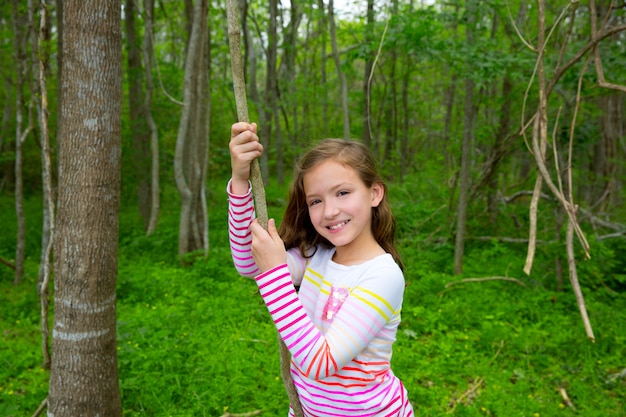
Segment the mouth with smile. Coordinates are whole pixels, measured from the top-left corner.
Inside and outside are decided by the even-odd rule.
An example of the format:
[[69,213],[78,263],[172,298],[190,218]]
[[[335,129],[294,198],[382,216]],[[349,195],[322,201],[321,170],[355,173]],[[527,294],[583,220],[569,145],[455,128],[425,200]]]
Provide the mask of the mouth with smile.
[[334,224],[332,225],[326,226],[327,229],[331,231],[335,231],[340,229],[344,226],[349,223],[350,220],[346,220],[339,223]]

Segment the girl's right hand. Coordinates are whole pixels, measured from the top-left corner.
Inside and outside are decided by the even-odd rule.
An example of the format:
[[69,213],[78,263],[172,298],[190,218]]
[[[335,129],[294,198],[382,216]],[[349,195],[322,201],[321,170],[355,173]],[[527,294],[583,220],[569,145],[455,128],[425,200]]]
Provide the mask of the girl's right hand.
[[249,188],[248,181],[250,177],[250,167],[253,160],[261,155],[263,151],[263,147],[256,133],[257,129],[256,123],[239,122],[232,125],[231,130],[231,139],[229,145],[231,160],[232,177],[231,190],[234,194],[242,195],[247,193]]

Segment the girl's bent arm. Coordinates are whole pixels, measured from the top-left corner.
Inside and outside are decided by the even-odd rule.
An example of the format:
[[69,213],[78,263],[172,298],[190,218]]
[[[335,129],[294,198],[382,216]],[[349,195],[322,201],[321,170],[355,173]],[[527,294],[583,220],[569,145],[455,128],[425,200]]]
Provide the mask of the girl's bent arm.
[[[323,334],[308,315],[290,283],[291,279],[287,265],[281,265],[260,275],[255,278],[262,296],[282,339],[292,354],[292,359],[303,374],[309,378],[317,380],[332,376],[345,367],[363,351],[380,348],[381,343],[393,343],[391,339],[372,346],[372,341],[380,336],[387,323],[398,325],[400,318],[399,311],[401,307],[404,284],[404,279],[401,272],[384,267],[371,269],[357,287],[351,289],[345,301],[332,320],[330,327]],[[390,364],[377,364],[386,368]]]
[[253,277],[259,273],[259,269],[254,261],[251,250],[252,238],[250,230],[250,224],[254,218],[254,208],[252,202],[252,196],[250,187],[245,195],[238,195],[231,193],[231,182],[229,182],[227,189],[229,197],[228,220],[229,240],[233,262],[238,273],[247,277]]
[[[233,194],[230,181],[227,187],[227,191],[229,198],[228,216],[229,232],[229,240],[233,262],[239,274],[243,276],[253,278],[261,272],[255,262],[251,251],[252,239],[252,235],[250,229],[250,225],[255,218],[253,200],[250,185],[248,185],[248,192],[242,195]],[[294,284],[299,285],[304,272],[306,262],[297,249],[292,249],[287,252],[287,262],[291,273],[294,278]]]

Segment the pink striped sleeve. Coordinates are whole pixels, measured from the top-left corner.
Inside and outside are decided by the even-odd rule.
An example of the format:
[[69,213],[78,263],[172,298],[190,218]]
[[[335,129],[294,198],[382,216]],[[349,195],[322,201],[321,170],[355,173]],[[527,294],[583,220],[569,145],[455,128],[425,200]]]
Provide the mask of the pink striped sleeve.
[[229,201],[228,214],[229,236],[230,245],[233,262],[238,273],[244,276],[252,278],[260,272],[254,261],[251,249],[252,239],[249,227],[254,217],[254,208],[251,190],[245,195],[235,195],[230,192],[230,181],[227,187]]
[[285,263],[255,277],[260,292],[278,331],[292,355],[292,360],[302,374],[311,379],[318,380],[334,375],[351,361],[368,346],[388,321],[399,320],[398,312],[401,306],[404,281],[400,272],[393,278],[391,273],[383,268],[370,268],[361,284],[353,289],[334,319],[329,329],[323,334],[315,325],[307,313],[292,283],[292,278],[288,267]]
[[259,288],[260,293],[264,300],[280,335],[292,354],[294,362],[300,367],[302,372],[314,379],[320,379],[334,374],[338,369],[337,364],[332,357],[328,344],[308,316],[301,303],[295,290],[287,264],[283,264],[261,274],[255,278]]

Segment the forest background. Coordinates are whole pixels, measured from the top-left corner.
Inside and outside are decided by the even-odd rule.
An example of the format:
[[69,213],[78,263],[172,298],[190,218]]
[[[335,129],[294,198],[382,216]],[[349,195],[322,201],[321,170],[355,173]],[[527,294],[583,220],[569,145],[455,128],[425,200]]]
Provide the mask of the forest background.
[[[625,180],[626,6],[623,1],[356,1],[337,7],[331,0],[247,2],[239,1],[241,38],[251,119],[258,122],[267,151],[261,163],[270,215],[280,220],[294,159],[311,143],[322,137],[346,137],[363,141],[373,150],[384,174],[398,223],[398,245],[405,262],[406,296],[392,367],[404,382],[419,416],[626,416],[626,215],[623,186]],[[225,2],[152,0],[42,2],[13,0],[0,3],[1,95],[0,154],[0,416],[32,416],[47,410],[54,415],[149,416],[223,416],[249,412],[283,416],[288,406],[279,376],[275,332],[251,281],[238,277],[232,267],[227,238],[225,186],[229,176],[228,130],[237,117],[231,72]],[[111,118],[112,132],[94,134],[88,121],[75,115],[85,108]],[[114,70],[120,91],[96,77]],[[81,340],[70,335],[106,335],[112,339]],[[71,96],[77,84],[92,94]],[[70,246],[93,248],[92,252],[69,251]],[[75,57],[83,54],[86,64],[80,68]]]

